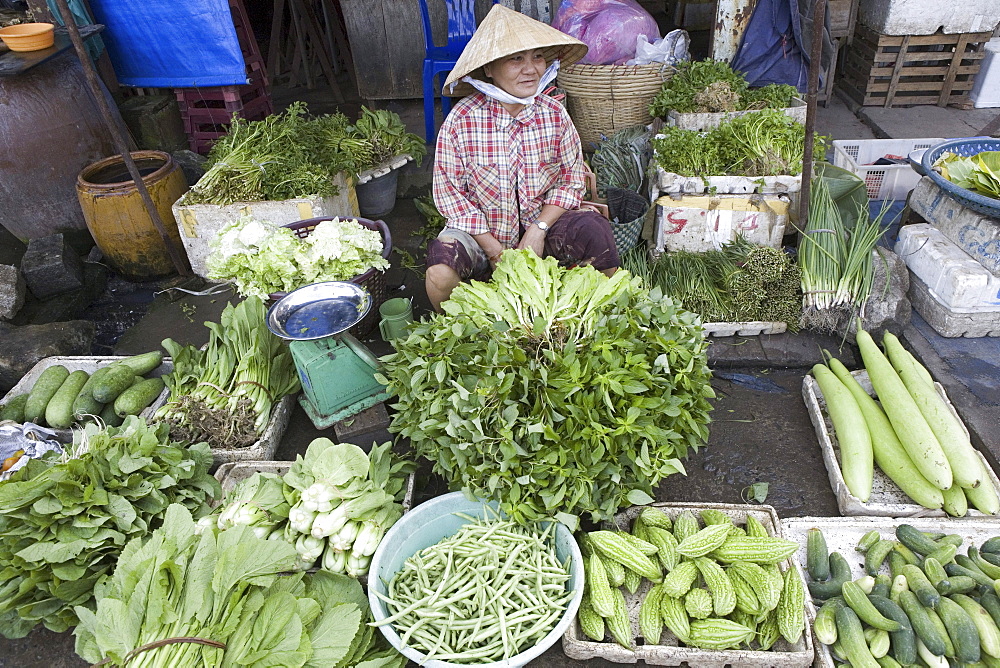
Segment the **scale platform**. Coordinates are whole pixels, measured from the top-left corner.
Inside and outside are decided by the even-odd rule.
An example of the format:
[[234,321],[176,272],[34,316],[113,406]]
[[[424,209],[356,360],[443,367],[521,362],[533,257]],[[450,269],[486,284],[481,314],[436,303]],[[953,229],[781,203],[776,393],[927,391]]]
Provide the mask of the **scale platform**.
[[364,317],[371,308],[371,300],[364,288],[349,282],[325,282],[310,285],[291,292],[274,304],[268,312],[267,325],[274,334],[287,341],[304,391],[299,402],[317,429],[325,429],[390,397],[385,387],[374,378],[380,362],[364,345],[345,331]]

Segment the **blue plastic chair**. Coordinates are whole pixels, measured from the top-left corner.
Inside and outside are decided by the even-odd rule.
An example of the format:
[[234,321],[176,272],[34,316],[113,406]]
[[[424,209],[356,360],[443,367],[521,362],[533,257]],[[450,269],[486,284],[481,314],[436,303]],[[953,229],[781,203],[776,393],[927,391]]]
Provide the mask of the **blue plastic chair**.
[[[423,85],[426,143],[434,143],[436,135],[435,110],[434,101],[437,89],[434,82],[437,74],[446,74],[452,70],[476,28],[475,10],[476,0],[445,0],[448,18],[448,35],[446,44],[439,46],[435,44],[430,22],[427,0],[420,0],[420,5],[426,49],[426,54],[423,66]],[[446,117],[451,108],[451,98],[442,94],[442,117]],[[492,0],[492,4],[496,4],[499,0]]]

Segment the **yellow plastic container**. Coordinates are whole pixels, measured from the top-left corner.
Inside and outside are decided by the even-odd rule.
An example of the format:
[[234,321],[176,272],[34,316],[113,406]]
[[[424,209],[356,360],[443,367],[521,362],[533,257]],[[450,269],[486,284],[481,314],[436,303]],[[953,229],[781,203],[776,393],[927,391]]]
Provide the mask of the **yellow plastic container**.
[[[121,156],[117,155],[94,163],[83,169],[77,178],[77,193],[88,229],[108,263],[119,273],[133,280],[155,279],[176,272],[164,242],[153,223]],[[182,170],[167,153],[159,151],[134,151],[131,155],[162,221],[179,252],[183,247],[170,206],[188,190]]]
[[45,49],[54,46],[54,25],[50,23],[26,23],[0,28],[0,38],[11,51],[20,52],[27,52]]

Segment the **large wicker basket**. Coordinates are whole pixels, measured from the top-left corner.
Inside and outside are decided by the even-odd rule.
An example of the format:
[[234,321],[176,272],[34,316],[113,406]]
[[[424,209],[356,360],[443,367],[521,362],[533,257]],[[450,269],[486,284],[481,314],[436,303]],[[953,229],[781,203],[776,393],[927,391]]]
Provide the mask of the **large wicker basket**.
[[659,64],[631,66],[619,65],[594,65],[577,63],[561,68],[558,77],[558,85],[567,92],[567,109],[581,137],[585,151],[593,150],[601,139],[620,129],[640,124],[647,124],[653,121],[647,107],[673,73],[673,68]]
[[[386,299],[387,295],[387,286],[385,276],[385,272],[372,268],[354,277],[349,281],[366,289],[370,296],[372,305],[369,311],[362,320],[350,328],[349,332],[356,337],[360,338],[366,336],[375,326],[379,319],[379,308]],[[379,232],[383,240],[382,257],[387,260],[392,250],[392,243],[391,234],[387,225],[381,220],[373,220],[357,217],[355,220],[364,227]],[[307,237],[320,222],[332,220],[333,216],[327,216],[303,220],[283,225],[295,232],[298,237],[303,238]],[[272,300],[276,300],[288,293],[280,292],[269,295]]]

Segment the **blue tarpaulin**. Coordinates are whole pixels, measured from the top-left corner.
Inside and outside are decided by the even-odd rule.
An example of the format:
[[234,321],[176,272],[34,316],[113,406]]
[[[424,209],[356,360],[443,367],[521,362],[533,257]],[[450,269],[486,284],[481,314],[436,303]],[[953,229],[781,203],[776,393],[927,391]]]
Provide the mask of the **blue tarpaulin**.
[[227,0],[91,0],[90,5],[96,21],[106,26],[103,38],[120,83],[127,86],[179,88],[248,84],[244,61]]

